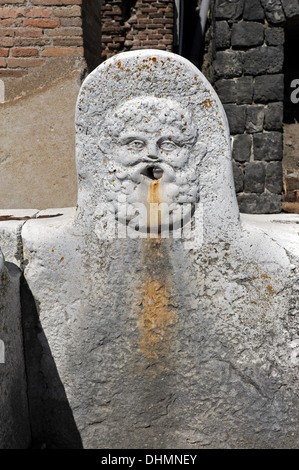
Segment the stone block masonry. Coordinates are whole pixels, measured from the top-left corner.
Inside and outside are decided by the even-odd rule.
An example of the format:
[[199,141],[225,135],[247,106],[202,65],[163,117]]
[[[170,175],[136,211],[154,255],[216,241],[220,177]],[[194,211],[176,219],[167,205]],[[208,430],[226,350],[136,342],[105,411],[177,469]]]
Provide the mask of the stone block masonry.
[[284,53],[284,24],[287,19],[299,14],[298,1],[264,0],[236,0],[232,2],[216,0],[212,4],[210,25],[207,36],[210,45],[206,45],[206,55],[205,60],[208,78],[213,84],[226,110],[233,142],[234,173],[238,200],[241,212],[270,213],[281,212],[282,179],[284,75],[283,71]]

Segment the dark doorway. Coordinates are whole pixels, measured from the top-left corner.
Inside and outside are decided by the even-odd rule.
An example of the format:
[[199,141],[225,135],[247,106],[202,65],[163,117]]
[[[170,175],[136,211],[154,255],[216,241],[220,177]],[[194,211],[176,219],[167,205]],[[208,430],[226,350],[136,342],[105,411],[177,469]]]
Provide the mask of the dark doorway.
[[[290,123],[299,122],[299,65],[298,57],[299,39],[299,17],[295,17],[287,20],[285,27],[285,44],[284,53],[285,59],[284,63],[285,77],[285,87],[284,110],[284,123]],[[297,103],[293,102],[296,95],[298,99]],[[296,80],[298,84],[294,84]],[[298,92],[296,93],[297,88]]]
[[285,87],[284,96],[284,110],[283,125],[284,139],[283,162],[283,173],[284,189],[283,202],[282,206],[284,211],[299,213],[299,63],[298,59],[299,37],[299,15],[288,20],[285,25],[285,44],[284,53],[285,57],[284,68],[284,83]]
[[177,40],[175,41],[174,52],[179,54],[188,59],[198,67],[201,60],[203,44],[202,43],[202,34],[199,13],[198,0],[180,0],[179,5],[179,17],[176,22],[177,26]]
[[89,73],[101,63],[101,24],[100,11],[101,5],[105,2],[102,0],[82,0],[82,21],[83,39],[84,55],[87,65],[87,69],[85,73]]

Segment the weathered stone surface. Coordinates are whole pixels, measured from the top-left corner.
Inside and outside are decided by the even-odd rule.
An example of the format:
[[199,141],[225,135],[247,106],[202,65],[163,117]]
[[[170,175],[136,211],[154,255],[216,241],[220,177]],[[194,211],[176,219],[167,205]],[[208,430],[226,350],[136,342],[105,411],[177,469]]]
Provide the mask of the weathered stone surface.
[[272,193],[279,194],[283,193],[282,192],[283,181],[282,164],[281,162],[269,162],[266,166],[266,172],[265,185],[266,189]]
[[237,95],[237,104],[241,104],[252,103],[253,95],[253,78],[248,76],[243,76],[245,77],[240,77],[236,79]]
[[284,29],[279,27],[271,27],[273,28],[269,28],[265,29],[265,38],[267,45],[274,46],[279,46],[284,44],[285,36]]
[[250,160],[252,141],[251,136],[250,136],[246,134],[240,134],[242,135],[238,135],[234,136],[233,145],[233,156],[234,160],[239,161],[237,162],[243,163]]
[[233,24],[232,28],[231,43],[233,47],[242,47],[240,48],[257,46],[263,44],[264,38],[264,27],[261,23],[251,22],[246,22],[244,21],[239,23]]
[[251,193],[263,193],[265,185],[265,165],[261,162],[249,162],[251,163],[246,163],[245,167],[244,184],[244,191]]
[[29,447],[30,443],[30,429],[26,390],[26,383],[23,352],[23,344],[21,318],[21,310],[19,292],[20,272],[12,263],[5,266],[3,256],[0,249],[0,412],[1,416],[0,427],[0,449],[25,449]]
[[240,165],[235,162],[233,162],[233,167],[234,181],[235,185],[236,193],[242,192],[244,187],[244,176],[243,171]]
[[220,79],[222,80],[218,80],[215,84],[215,89],[222,103],[235,103],[236,99],[236,93],[237,91],[236,84],[235,80],[231,79]]
[[[41,371],[47,371],[47,361],[53,358],[65,395],[51,379],[54,369],[42,376],[50,391],[52,409],[63,403],[68,405],[75,419],[68,432],[60,432],[60,447],[79,447],[78,433],[84,448],[192,448],[196,441],[201,448],[233,448],[297,447],[299,442],[296,357],[298,324],[284,321],[291,310],[287,290],[296,299],[295,288],[298,276],[294,266],[295,253],[284,249],[283,241],[275,241],[253,225],[240,226],[233,179],[229,131],[223,107],[212,88],[196,67],[181,57],[155,50],[145,50],[115,56],[94,70],[84,82],[78,99],[76,120],[77,132],[78,205],[75,218],[30,220],[23,225],[22,234],[26,264],[25,276],[39,312],[41,345],[46,351]],[[161,235],[138,237],[136,227],[131,227],[124,239],[108,231],[109,223],[118,219],[118,235],[122,235],[127,223],[118,203],[119,196],[128,198],[128,206],[138,203],[190,201],[195,204],[194,220],[202,206],[202,242],[194,246],[186,245],[184,237],[165,238]],[[275,210],[279,195],[272,195],[269,208]],[[55,422],[65,428],[62,413]],[[297,307],[293,307],[292,318],[296,318]],[[261,201],[270,195],[260,194]]]
[[230,38],[231,34],[229,26],[227,21],[217,21],[215,27],[215,44],[217,49],[225,49],[230,47]]
[[247,133],[251,133],[262,132],[263,128],[264,118],[264,106],[257,106],[251,105],[253,106],[247,106],[246,119],[246,129]]
[[264,18],[264,11],[261,5],[260,0],[251,0],[249,1],[245,1],[244,5],[243,18],[244,20],[255,21],[263,20]]
[[[241,222],[244,227],[249,226],[261,229],[265,233],[266,233],[279,244],[283,241],[285,248],[294,253],[297,259],[299,255],[298,232],[299,215],[295,214],[291,214],[279,213],[281,214],[270,215],[264,214],[260,215],[248,214],[241,214]],[[293,304],[290,310],[294,311],[296,307],[296,296],[291,296],[290,304]]]
[[226,0],[217,0],[216,4],[216,8],[215,15],[216,19],[224,19],[235,20],[241,17],[243,10],[244,4],[244,0],[232,0],[229,2]]
[[237,196],[240,210],[240,212],[251,214],[266,214],[281,213],[281,196],[268,193],[264,193],[262,194],[241,194]]
[[294,16],[299,15],[299,7],[298,0],[281,0],[284,12],[287,18],[290,18]]
[[265,107],[265,115],[264,128],[267,130],[279,130],[282,128],[283,116],[283,104],[284,103],[281,102],[277,103],[269,103],[267,107]]
[[244,58],[243,69],[245,74],[254,75],[260,75],[266,73],[273,74],[282,72],[283,67],[284,55],[282,47],[263,46],[258,48],[248,50],[244,54]]
[[214,70],[216,78],[230,78],[239,76],[242,74],[243,66],[242,64],[243,60],[243,52],[239,52],[217,51],[214,63]]
[[24,210],[19,209],[5,210],[0,210],[0,247],[7,262],[13,263],[20,268],[22,267],[23,255],[22,248],[21,229],[24,223],[31,217],[35,217],[38,211],[30,209]]
[[231,134],[240,134],[245,131],[246,113],[246,106],[244,105],[229,104],[225,104],[224,107],[228,120]]
[[265,75],[256,77],[254,87],[254,99],[255,103],[267,103],[271,101],[282,101],[284,97],[284,74],[278,74],[276,75]]
[[285,17],[281,2],[281,0],[261,0],[261,2],[264,8],[266,18],[270,23],[277,24],[282,23],[285,21]]
[[282,133],[272,131],[274,132],[262,133],[258,133],[253,135],[253,149],[254,159],[257,160],[269,161],[278,160],[282,160],[283,151],[283,140]]

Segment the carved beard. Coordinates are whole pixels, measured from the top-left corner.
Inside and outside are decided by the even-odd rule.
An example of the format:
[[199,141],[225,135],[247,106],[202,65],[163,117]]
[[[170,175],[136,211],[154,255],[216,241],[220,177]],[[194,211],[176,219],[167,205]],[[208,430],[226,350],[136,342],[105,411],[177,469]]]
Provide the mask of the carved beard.
[[[197,174],[196,169],[190,165],[186,165],[183,169],[174,168],[167,163],[163,162],[156,165],[164,172],[160,180],[162,197],[159,202],[174,203],[180,204],[185,203],[195,203],[199,202],[199,186],[197,182]],[[111,202],[117,209],[118,198],[119,194],[125,197],[127,203],[146,202],[145,200],[141,200],[138,191],[141,184],[149,186],[152,181],[144,175],[146,168],[155,166],[155,162],[151,165],[140,162],[132,168],[127,168],[120,165],[114,164],[109,173],[114,176],[108,179],[105,193],[107,202]]]

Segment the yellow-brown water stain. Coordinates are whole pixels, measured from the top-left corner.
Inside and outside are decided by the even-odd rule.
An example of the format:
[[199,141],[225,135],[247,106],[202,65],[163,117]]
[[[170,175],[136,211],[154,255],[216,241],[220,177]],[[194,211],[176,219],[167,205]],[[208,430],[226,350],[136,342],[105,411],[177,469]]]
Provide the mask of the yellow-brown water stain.
[[141,308],[138,321],[139,325],[139,351],[142,357],[142,360],[145,366],[153,376],[169,371],[172,362],[171,349],[174,333],[174,327],[177,322],[177,313],[169,304],[171,293],[167,282],[154,278],[149,274],[147,274],[145,280],[143,288]]
[[[169,261],[169,257],[167,239],[162,239],[158,233],[155,237],[149,237],[143,240],[143,247],[142,264],[144,268],[140,286],[140,301],[138,309],[138,329],[139,333],[138,348],[143,371],[145,370],[154,378],[169,372],[173,365],[173,360],[172,353],[177,321],[177,313],[173,302],[175,295],[172,279],[172,267]],[[160,180],[156,180],[150,183],[148,198],[148,205],[155,204],[154,213],[160,202]],[[152,213],[149,219],[150,226],[156,225],[158,216]]]
[[[148,201],[148,213],[147,211],[148,219],[148,227],[152,229],[152,238],[158,238],[158,230],[155,231],[155,226],[162,224],[161,223],[161,212],[157,209],[160,202],[160,180],[155,180],[150,183]],[[156,231],[157,235],[155,236]]]

